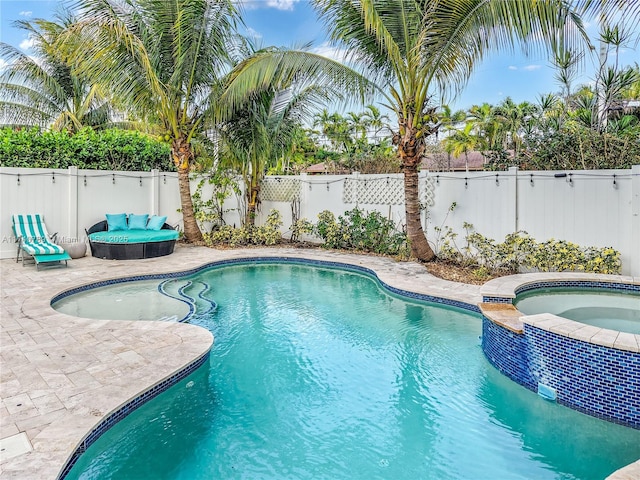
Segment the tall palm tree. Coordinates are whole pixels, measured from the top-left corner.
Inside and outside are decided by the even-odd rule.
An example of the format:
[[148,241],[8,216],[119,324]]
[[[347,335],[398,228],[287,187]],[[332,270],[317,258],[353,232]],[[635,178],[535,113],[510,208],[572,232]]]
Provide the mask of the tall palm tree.
[[496,0],[378,0],[313,0],[313,4],[324,19],[333,41],[346,46],[353,60],[359,62],[368,77],[377,81],[384,95],[386,104],[397,116],[397,129],[393,136],[404,174],[406,223],[413,256],[423,261],[432,260],[434,254],[423,232],[418,191],[418,169],[425,147],[425,139],[436,132],[439,126],[431,99],[436,86],[455,93],[465,84],[475,65],[491,50],[508,50],[521,40],[524,47],[551,45],[560,38],[566,41],[587,38],[580,20],[571,10],[568,2],[561,0],[540,1],[532,0],[508,1]]
[[73,133],[86,126],[103,127],[110,121],[111,105],[96,85],[90,84],[87,78],[74,71],[71,64],[65,61],[56,45],[57,40],[65,29],[75,21],[70,12],[61,12],[53,22],[41,19],[16,22],[16,26],[27,32],[33,44],[29,55],[6,43],[0,43],[0,57],[8,64],[0,75],[0,124],[11,126],[31,126],[48,127],[57,131],[65,130]]
[[[235,44],[232,39],[239,16],[232,0],[79,0],[80,20],[70,29],[64,45],[70,59],[80,65],[79,71],[109,91],[129,112],[153,126],[170,143],[172,158],[178,172],[185,240],[193,242],[203,238],[194,216],[189,180],[189,173],[194,160],[193,142],[205,136],[219,97],[222,79],[228,70],[229,49]],[[84,42],[74,41],[79,31]]]

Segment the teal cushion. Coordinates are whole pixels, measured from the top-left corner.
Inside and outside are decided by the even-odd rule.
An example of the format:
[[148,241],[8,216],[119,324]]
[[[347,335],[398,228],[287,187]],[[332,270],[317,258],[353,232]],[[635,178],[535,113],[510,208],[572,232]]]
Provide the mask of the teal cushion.
[[149,220],[147,227],[148,230],[161,230],[167,218],[166,216],[161,216],[153,215]]
[[106,214],[106,216],[108,227],[108,231],[115,231],[126,230],[128,229],[126,213],[120,214]]
[[115,243],[119,244],[128,243],[142,243],[166,241],[178,239],[179,233],[175,230],[158,230],[158,231],[146,229],[147,230],[131,230],[116,232],[110,232],[106,231],[96,232],[89,235],[89,239],[93,242],[100,243]]
[[128,228],[132,229],[147,230],[147,222],[149,217],[147,214],[141,215],[130,214],[128,221]]

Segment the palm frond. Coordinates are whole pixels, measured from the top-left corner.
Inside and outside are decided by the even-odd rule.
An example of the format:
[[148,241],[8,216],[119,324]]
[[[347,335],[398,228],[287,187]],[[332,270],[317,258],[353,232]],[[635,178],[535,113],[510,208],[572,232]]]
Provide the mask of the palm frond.
[[222,109],[220,113],[224,115],[235,109],[238,105],[243,103],[251,92],[269,87],[281,89],[293,84],[304,85],[314,84],[331,92],[334,101],[357,100],[363,102],[372,97],[376,90],[376,86],[357,72],[341,63],[307,51],[270,48],[258,52],[238,65],[231,73],[225,90],[221,98]]

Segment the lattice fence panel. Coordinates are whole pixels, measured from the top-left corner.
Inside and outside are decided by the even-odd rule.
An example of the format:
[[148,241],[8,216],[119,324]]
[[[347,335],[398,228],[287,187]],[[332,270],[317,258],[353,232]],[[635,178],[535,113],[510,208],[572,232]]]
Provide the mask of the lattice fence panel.
[[404,203],[404,193],[403,180],[396,178],[376,178],[374,179],[346,179],[343,192],[343,203],[349,203],[379,205],[400,205]]
[[[388,205],[400,205],[404,204],[404,178],[349,179],[345,179],[343,194],[343,202],[355,204]],[[419,186],[419,199],[422,204],[428,206],[433,206],[435,202],[435,181],[430,177],[420,179]]]
[[427,177],[420,180],[419,185],[419,196],[421,204],[428,206],[433,206],[435,203],[435,180],[431,177]]
[[275,178],[266,178],[262,181],[260,196],[262,201],[289,202],[300,196],[300,189],[301,183],[299,179],[290,177],[277,177]]

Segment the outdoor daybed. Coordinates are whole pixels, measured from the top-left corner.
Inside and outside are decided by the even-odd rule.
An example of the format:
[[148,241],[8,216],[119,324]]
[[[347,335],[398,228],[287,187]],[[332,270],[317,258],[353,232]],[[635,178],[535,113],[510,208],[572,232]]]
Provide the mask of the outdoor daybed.
[[125,260],[150,258],[168,255],[173,252],[175,243],[179,236],[178,232],[165,222],[166,217],[142,215],[128,215],[124,214],[112,215],[107,214],[107,219],[96,224],[86,231],[89,241],[92,256],[105,259]]

